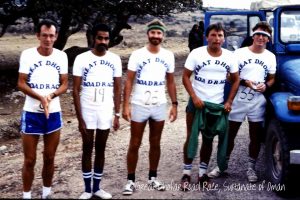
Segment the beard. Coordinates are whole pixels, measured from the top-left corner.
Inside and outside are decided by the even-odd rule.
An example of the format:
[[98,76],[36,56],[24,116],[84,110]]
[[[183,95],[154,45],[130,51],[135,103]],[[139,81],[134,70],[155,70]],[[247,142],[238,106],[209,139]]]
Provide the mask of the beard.
[[156,38],[152,37],[148,39],[151,44],[156,46],[160,44],[161,44],[162,40],[161,38]]
[[95,51],[102,52],[109,50],[108,49],[108,45],[101,43],[100,44],[96,44],[95,49],[97,50]]

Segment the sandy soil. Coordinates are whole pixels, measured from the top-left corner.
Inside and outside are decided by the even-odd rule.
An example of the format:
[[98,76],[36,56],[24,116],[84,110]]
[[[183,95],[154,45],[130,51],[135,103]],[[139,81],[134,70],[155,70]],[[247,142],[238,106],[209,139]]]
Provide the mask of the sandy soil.
[[[264,170],[263,150],[258,165],[260,166],[258,171],[261,181],[246,189],[247,183],[245,172],[247,155],[248,134],[246,122],[242,127],[237,137],[236,144],[227,174],[220,178],[212,181],[211,187],[199,188],[196,184],[199,158],[198,154],[194,162],[192,182],[194,183],[192,190],[188,192],[179,191],[179,183],[182,171],[183,144],[185,140],[185,108],[188,96],[181,82],[182,67],[188,52],[186,37],[167,37],[163,45],[174,52],[176,56],[176,81],[179,105],[178,110],[178,118],[174,123],[166,122],[161,142],[161,158],[157,176],[166,183],[167,191],[163,192],[157,192],[147,187],[148,159],[148,126],[146,129],[140,150],[136,174],[136,178],[138,190],[130,197],[122,196],[121,192],[126,181],[126,156],[130,134],[130,128],[129,123],[121,119],[121,128],[117,132],[112,131],[107,142],[106,155],[106,162],[101,186],[113,195],[113,198],[120,199],[124,198],[131,199],[198,199],[280,199],[268,186],[264,176]],[[0,198],[21,198],[22,189],[21,172],[23,161],[22,147],[18,132],[20,114],[25,97],[15,89],[13,75],[12,80],[5,83],[0,94],[0,169]],[[76,126],[78,126],[71,95],[72,82],[70,78],[70,86],[68,92],[60,97],[63,110],[64,125],[55,161],[55,173],[53,181],[53,198],[78,198],[83,190],[83,184],[81,172],[81,138]],[[31,35],[25,35],[26,39],[16,35],[0,38],[1,47],[0,56],[1,62],[16,62],[21,50],[36,45],[35,37]],[[145,45],[144,25],[135,24],[132,31],[123,31],[125,39],[123,43],[117,47],[112,48],[111,51],[118,53],[126,59],[131,51]],[[32,189],[33,198],[40,198],[42,185],[41,172],[43,145],[41,140],[37,152],[38,156],[35,171],[35,178]],[[191,28],[195,14],[188,13],[180,17],[182,23],[174,23],[170,28],[181,33]],[[71,37],[67,47],[75,45],[81,46],[85,45],[84,34],[77,34]],[[215,138],[213,154],[209,168],[216,165],[216,152],[217,138]],[[2,78],[7,81],[7,76]]]

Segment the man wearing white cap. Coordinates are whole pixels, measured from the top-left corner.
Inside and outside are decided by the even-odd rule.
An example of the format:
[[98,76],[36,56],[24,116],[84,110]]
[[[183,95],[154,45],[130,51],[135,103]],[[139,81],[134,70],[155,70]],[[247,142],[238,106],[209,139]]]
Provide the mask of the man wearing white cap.
[[[247,177],[249,182],[254,182],[258,181],[258,177],[255,168],[256,161],[258,157],[260,149],[260,135],[262,131],[266,106],[266,100],[263,93],[274,84],[276,68],[276,59],[274,54],[266,49],[266,45],[271,39],[272,30],[269,24],[265,22],[258,22],[253,28],[253,35],[252,33],[253,42],[251,46],[238,49],[234,53],[236,58],[238,58],[239,71],[241,80],[239,88],[232,105],[232,110],[229,115],[229,135],[228,142],[227,159],[229,160],[230,155],[234,147],[234,140],[238,132],[240,126],[247,116],[249,124],[249,134],[250,138],[249,151],[249,156],[247,170]],[[220,175],[220,171],[217,166],[213,171],[208,174],[209,177],[216,177]]]

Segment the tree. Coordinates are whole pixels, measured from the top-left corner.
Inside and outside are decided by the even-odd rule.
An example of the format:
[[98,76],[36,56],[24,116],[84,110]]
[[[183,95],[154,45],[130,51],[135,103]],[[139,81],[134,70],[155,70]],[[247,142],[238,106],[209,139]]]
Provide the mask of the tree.
[[[106,22],[110,24],[112,28],[110,46],[114,46],[120,43],[124,39],[120,33],[124,29],[130,29],[131,27],[128,23],[129,18],[132,16],[139,18],[148,15],[160,17],[170,14],[176,10],[181,11],[190,5],[195,4],[195,0],[151,0],[153,1],[145,0],[0,0],[0,22],[1,26],[0,38],[4,35],[9,26],[16,24],[17,20],[21,18],[26,18],[36,26],[40,19],[47,18],[51,18],[59,23],[59,32],[57,40],[53,47],[60,49],[63,49],[66,44],[69,37],[75,33],[86,28],[87,32],[87,44],[90,48],[93,42],[90,36],[90,32],[93,25],[98,22]],[[197,0],[196,3],[201,9],[202,5],[202,0]]]

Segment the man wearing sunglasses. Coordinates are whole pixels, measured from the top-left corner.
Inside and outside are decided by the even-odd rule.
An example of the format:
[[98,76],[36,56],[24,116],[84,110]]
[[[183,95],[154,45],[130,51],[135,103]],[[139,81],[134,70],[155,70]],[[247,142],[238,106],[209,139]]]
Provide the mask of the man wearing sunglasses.
[[[73,71],[73,91],[74,103],[80,131],[83,143],[82,166],[82,173],[85,186],[85,192],[78,198],[83,199],[89,199],[94,195],[103,199],[109,199],[113,196],[99,187],[103,172],[106,143],[112,123],[115,131],[119,128],[119,124],[121,95],[121,86],[122,66],[120,57],[112,52],[108,51],[110,32],[110,28],[104,24],[98,24],[93,27],[92,33],[94,40],[94,48],[90,51],[85,52],[77,56],[74,62]],[[92,170],[92,159],[93,146],[95,146],[95,155],[93,171]],[[94,140],[94,131],[96,130],[95,143]],[[92,176],[93,178],[93,187],[91,187]],[[113,109],[114,111],[114,119],[113,116]]]
[[[247,117],[249,124],[249,134],[250,138],[249,151],[249,155],[246,174],[249,182],[258,182],[258,177],[255,168],[256,161],[258,157],[260,149],[260,134],[262,134],[262,130],[264,119],[266,104],[266,100],[263,94],[270,87],[274,84],[276,68],[276,59],[274,54],[266,49],[266,45],[271,40],[272,30],[270,26],[267,22],[258,22],[253,28],[253,35],[252,33],[253,42],[251,46],[238,49],[234,53],[234,57],[238,58],[238,63],[241,82],[239,88],[232,105],[232,110],[229,115],[229,133],[228,144],[227,159],[229,160],[230,155],[234,147],[234,140],[242,123],[245,119]],[[207,175],[212,178],[220,175],[220,171],[217,167]]]

